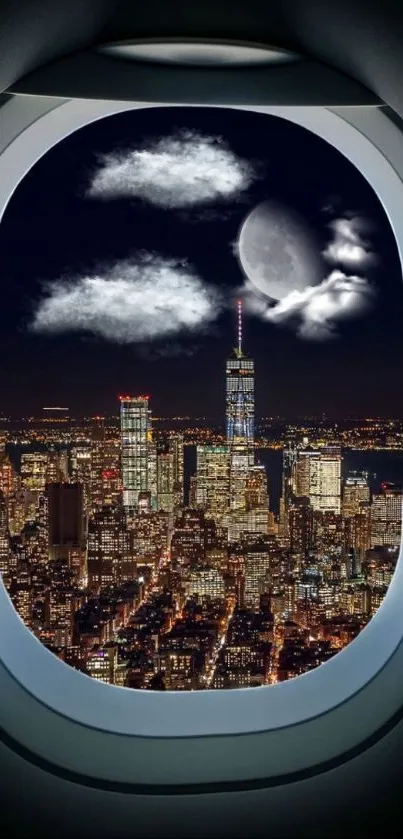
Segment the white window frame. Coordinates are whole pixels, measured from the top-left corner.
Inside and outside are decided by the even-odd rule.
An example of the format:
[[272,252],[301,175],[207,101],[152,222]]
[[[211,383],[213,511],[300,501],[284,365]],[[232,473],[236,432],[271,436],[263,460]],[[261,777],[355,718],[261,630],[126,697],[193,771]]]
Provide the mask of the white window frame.
[[[139,691],[111,686],[92,679],[67,666],[45,648],[21,622],[0,580],[0,667],[1,675],[0,722],[9,735],[44,759],[70,771],[124,783],[167,783],[167,765],[171,784],[239,782],[296,772],[332,759],[359,746],[400,709],[402,698],[401,674],[403,667],[403,563],[400,559],[383,605],[357,639],[323,666],[295,679],[269,687],[183,693]],[[330,109],[322,107],[261,107],[241,108],[281,117],[309,129],[336,147],[363,173],[382,201],[396,238],[401,259],[403,250],[403,136],[381,108],[371,106]],[[71,132],[106,116],[150,105],[115,102],[49,99],[16,95],[0,109],[0,218],[20,181],[41,156]]]

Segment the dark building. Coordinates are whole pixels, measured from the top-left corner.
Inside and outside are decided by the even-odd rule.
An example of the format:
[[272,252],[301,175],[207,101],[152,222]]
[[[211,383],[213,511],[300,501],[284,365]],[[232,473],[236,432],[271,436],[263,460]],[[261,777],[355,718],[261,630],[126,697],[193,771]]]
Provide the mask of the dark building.
[[84,540],[83,485],[78,483],[52,483],[47,485],[47,493],[49,501],[49,546],[74,546],[81,547]]
[[83,485],[78,483],[52,483],[47,485],[46,492],[48,501],[49,529],[49,560],[64,560],[74,572],[78,581],[86,575],[86,556]]

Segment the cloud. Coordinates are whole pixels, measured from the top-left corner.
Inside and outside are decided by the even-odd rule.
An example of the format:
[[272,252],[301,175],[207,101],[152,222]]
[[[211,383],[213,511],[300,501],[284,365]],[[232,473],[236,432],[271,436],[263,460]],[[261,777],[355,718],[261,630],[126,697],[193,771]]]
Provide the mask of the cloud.
[[232,306],[234,307],[237,300],[242,298],[243,307],[243,311],[248,314],[258,317],[264,317],[266,313],[271,309],[270,300],[267,295],[261,292],[246,278],[244,284],[236,289],[232,294]]
[[222,302],[218,292],[203,282],[186,263],[149,254],[142,254],[136,258],[118,263],[93,273],[80,276],[62,278],[44,285],[45,295],[37,306],[30,328],[34,332],[41,333],[88,332],[107,340],[121,344],[139,343],[160,339],[168,339],[182,332],[193,333],[205,329],[216,319],[222,308]]
[[262,316],[267,320],[276,324],[297,324],[297,335],[301,338],[309,340],[327,340],[337,336],[338,332],[337,327],[339,322],[360,314],[369,308],[374,297],[374,292],[373,288],[366,279],[355,276],[348,276],[339,270],[335,270],[318,285],[308,287],[301,291],[293,291],[272,307],[266,309]]
[[348,217],[333,219],[328,226],[332,233],[332,237],[322,252],[323,256],[328,263],[341,265],[349,269],[367,268],[376,263],[377,259],[368,236],[371,230],[368,221],[358,216],[352,215]]
[[100,157],[100,166],[94,174],[87,192],[87,197],[104,199],[123,198],[137,198],[162,208],[183,208],[233,199],[248,188],[258,175],[252,163],[237,157],[221,138],[206,136],[190,131],[183,131],[169,137],[159,139],[147,147],[115,152]]

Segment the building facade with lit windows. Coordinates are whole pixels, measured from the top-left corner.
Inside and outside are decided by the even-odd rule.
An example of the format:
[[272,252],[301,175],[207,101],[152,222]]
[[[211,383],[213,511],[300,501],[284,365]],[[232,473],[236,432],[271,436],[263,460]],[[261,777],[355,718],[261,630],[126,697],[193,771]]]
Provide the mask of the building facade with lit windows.
[[381,486],[380,492],[373,495],[371,509],[371,547],[386,546],[393,548],[397,548],[400,546],[402,521],[402,509],[403,495],[401,487],[393,484],[384,482]]
[[88,584],[91,591],[98,592],[103,588],[120,582],[122,577],[132,579],[135,575],[135,560],[131,553],[129,533],[126,528],[124,514],[122,509],[107,506],[96,512],[89,522],[88,531],[88,555],[87,559],[88,573]]
[[245,492],[246,476],[250,467],[254,465],[254,446],[255,398],[254,394],[255,380],[254,361],[245,355],[242,348],[242,305],[238,302],[238,343],[233,352],[232,357],[227,360],[226,365],[226,436],[230,454],[230,503],[231,509],[241,509],[245,507]]
[[217,521],[221,520],[222,516],[228,511],[230,494],[230,452],[228,446],[197,446],[197,470],[196,493],[196,505],[203,509]]
[[351,517],[359,513],[362,504],[370,502],[370,495],[369,478],[368,473],[351,473],[346,478],[343,485],[342,502],[342,513],[345,518]]
[[140,492],[149,492],[153,476],[151,472],[149,458],[150,454],[151,430],[149,407],[149,396],[143,396],[133,397],[129,396],[120,396],[121,447],[122,478],[123,494],[123,505],[127,515],[132,516],[136,514]]

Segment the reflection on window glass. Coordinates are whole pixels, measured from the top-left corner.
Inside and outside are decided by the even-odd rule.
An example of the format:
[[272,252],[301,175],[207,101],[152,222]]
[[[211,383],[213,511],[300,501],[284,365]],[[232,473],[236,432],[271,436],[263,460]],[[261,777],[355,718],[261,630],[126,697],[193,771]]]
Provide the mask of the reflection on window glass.
[[263,686],[293,678],[324,663],[355,638],[381,605],[395,569],[401,537],[403,438],[403,398],[399,384],[403,359],[401,269],[394,237],[384,210],[369,184],[344,156],[308,130],[276,117],[218,108],[155,108],[122,113],[93,123],[60,142],[34,166],[12,196],[0,228],[0,265],[4,290],[0,333],[2,413],[0,419],[0,570],[13,603],[29,629],[60,659],[91,677],[114,685],[151,690],[195,690]]

